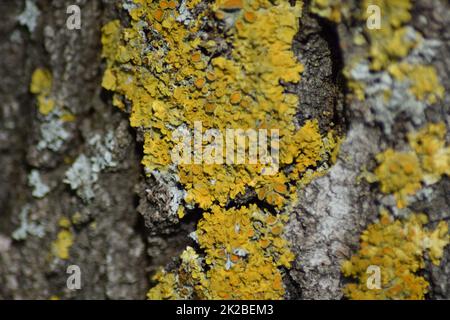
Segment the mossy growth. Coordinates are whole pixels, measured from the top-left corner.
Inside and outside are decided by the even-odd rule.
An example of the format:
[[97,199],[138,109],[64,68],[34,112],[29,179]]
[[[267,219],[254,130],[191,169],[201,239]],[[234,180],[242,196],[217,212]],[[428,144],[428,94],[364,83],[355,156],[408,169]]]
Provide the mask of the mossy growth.
[[[428,255],[433,264],[438,265],[443,254],[444,247],[449,243],[448,225],[445,221],[440,222],[434,230],[429,230],[424,226],[428,223],[426,215],[420,214],[412,214],[407,220],[395,220],[383,209],[379,221],[368,226],[361,236],[360,250],[342,265],[342,271],[345,276],[355,278],[359,282],[346,285],[344,289],[345,295],[351,299],[381,299],[424,299],[430,285],[423,276],[418,275],[419,271],[425,267],[424,255]],[[370,288],[367,283],[372,274],[367,271],[370,265],[379,267],[381,279],[379,288]]]
[[377,158],[379,165],[375,170],[375,174],[374,181],[379,181],[382,192],[386,194],[393,193],[397,200],[397,207],[404,208],[407,204],[408,196],[414,195],[425,184],[433,184],[440,180],[443,175],[450,176],[450,147],[446,145],[445,137],[447,130],[444,123],[434,124],[430,123],[417,132],[411,133],[408,136],[410,150],[403,152],[399,152],[389,149],[378,155]]
[[[200,298],[281,298],[284,294],[280,266],[288,267],[292,257],[282,236],[283,219],[280,212],[295,200],[297,188],[323,172],[329,163],[335,158],[336,138],[333,132],[320,133],[318,121],[312,119],[299,126],[295,118],[299,102],[297,95],[286,92],[281,83],[296,83],[300,81],[303,68],[292,51],[293,38],[298,31],[302,2],[292,6],[286,1],[252,0],[219,0],[201,3],[197,0],[177,1],[155,1],[133,0],[133,6],[129,6],[130,24],[126,28],[117,19],[103,26],[102,44],[107,66],[102,83],[104,88],[114,92],[113,104],[130,114],[130,125],[140,129],[144,138],[144,155],[142,162],[148,175],[159,173],[175,175],[185,191],[184,204],[176,211],[181,219],[187,211],[183,208],[200,207],[205,213],[197,231],[199,243],[205,253],[205,257],[188,261],[199,260],[196,279],[202,278],[202,284],[182,285],[187,276],[183,270],[194,268],[181,263],[180,270],[159,273],[156,278],[160,281],[149,293],[150,298],[180,297],[181,287]],[[267,167],[264,163],[251,164],[208,163],[174,164],[170,155],[179,142],[174,132],[181,129],[195,134],[196,123],[202,123],[201,133],[217,129],[224,137],[227,129],[244,130],[278,130],[280,141],[277,147],[279,170],[270,176],[266,174]],[[266,220],[253,221],[253,213],[261,210],[251,205],[237,209],[229,206],[236,198],[253,189],[260,201],[275,209],[276,233],[270,233],[271,227]],[[241,230],[252,231],[251,237],[235,231],[236,226],[228,228],[226,218],[242,220]],[[200,143],[200,149],[205,150],[215,142],[204,138]],[[235,288],[234,294],[223,295],[227,286]],[[269,235],[264,235],[251,223],[255,223]],[[195,252],[188,248],[184,255],[192,256]],[[245,153],[249,153],[251,142],[245,146]],[[246,279],[247,287],[239,283]],[[236,241],[241,242],[239,247],[234,245]],[[228,154],[224,146],[223,154]]]

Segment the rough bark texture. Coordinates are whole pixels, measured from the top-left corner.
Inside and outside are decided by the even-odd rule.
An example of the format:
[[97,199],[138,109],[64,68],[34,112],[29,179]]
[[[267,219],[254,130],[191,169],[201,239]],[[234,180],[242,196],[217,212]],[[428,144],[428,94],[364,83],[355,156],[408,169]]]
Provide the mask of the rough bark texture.
[[[187,236],[195,227],[197,216],[180,225],[164,216],[164,186],[157,181],[145,178],[140,164],[142,148],[125,115],[111,105],[109,96],[101,90],[102,65],[100,35],[101,26],[113,17],[122,17],[123,13],[115,0],[36,0],[40,12],[34,30],[20,24],[17,18],[25,9],[25,1],[0,1],[0,76],[0,298],[27,299],[47,299],[54,295],[66,299],[143,299],[150,285],[149,276],[157,268],[171,263],[189,241]],[[342,72],[356,50],[352,40],[352,33],[356,26],[350,22],[337,26],[310,13],[307,2],[293,49],[306,68],[300,85],[286,85],[286,90],[298,92],[301,102],[298,118],[301,122],[311,118],[319,119],[321,129],[325,132],[334,124],[346,135],[337,162],[325,176],[317,179],[300,191],[298,204],[285,231],[296,257],[293,268],[286,273],[287,298],[320,299],[341,299],[344,281],[339,265],[357,249],[360,232],[378,216],[377,206],[393,200],[374,191],[374,187],[359,178],[362,167],[374,169],[374,155],[388,147],[400,146],[411,122],[399,115],[389,136],[375,119],[369,104],[349,99]],[[35,99],[29,91],[31,75],[36,68],[44,66],[53,72],[58,101],[75,115],[75,121],[64,124],[65,135],[60,146],[54,150],[39,148],[43,129],[54,125],[40,116],[35,106]],[[439,40],[441,44],[433,61],[446,92],[450,92],[450,5],[445,1],[417,0],[412,24],[427,39]],[[76,193],[64,181],[66,172],[81,154],[91,159],[105,153],[101,142],[112,132],[114,141],[108,149],[116,164],[101,171],[93,189],[95,195],[92,199]],[[418,212],[426,212],[433,221],[450,218],[450,181],[444,178],[432,187],[433,199],[417,199],[411,207]],[[429,265],[425,273],[431,283],[430,298],[450,298],[450,248],[447,249],[440,267]],[[51,253],[51,248],[60,228],[57,223],[64,216],[78,221],[73,226],[76,238],[68,260],[57,259]],[[425,121],[444,121],[450,126],[450,95],[446,94],[445,99],[426,111]],[[66,6],[75,3],[82,8],[82,29],[70,31],[66,27]],[[75,291],[68,290],[66,268],[73,263],[83,269],[83,289]],[[42,181],[51,189],[41,200],[32,195],[29,177],[31,170],[37,170]],[[26,238],[17,240],[11,236],[23,223],[43,226],[44,234],[26,233]]]

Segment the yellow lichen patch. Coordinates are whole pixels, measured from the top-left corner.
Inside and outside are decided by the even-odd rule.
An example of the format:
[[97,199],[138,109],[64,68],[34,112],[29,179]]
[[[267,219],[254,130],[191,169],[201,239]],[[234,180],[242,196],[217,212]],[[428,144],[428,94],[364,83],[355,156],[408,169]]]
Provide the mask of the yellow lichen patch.
[[[155,277],[161,280],[159,284],[150,290],[148,298],[178,298],[182,288],[193,288],[192,292],[188,290],[183,298],[234,299],[281,299],[284,294],[284,289],[281,274],[277,266],[289,267],[294,257],[288,248],[288,243],[279,236],[287,217],[283,216],[276,217],[259,209],[255,204],[249,207],[227,210],[217,206],[212,207],[211,212],[206,214],[199,224],[196,232],[200,247],[205,250],[205,262],[209,267],[206,272],[203,268],[199,257],[192,248],[188,247],[181,256],[181,264],[177,273],[170,273],[161,278],[165,271],[161,272]],[[172,282],[178,277],[177,283]]]
[[40,112],[45,115],[49,114],[53,110],[55,106],[55,101],[51,98],[52,82],[53,82],[51,73],[48,70],[39,68],[35,70],[32,76],[30,87],[30,92],[37,96],[38,108]]
[[380,164],[375,171],[381,186],[381,191],[384,193],[392,193],[396,196],[398,208],[402,208],[405,207],[407,202],[407,196],[415,194],[421,187],[422,173],[419,161],[415,153],[411,152],[406,153],[396,152],[391,149],[389,149],[377,156],[377,160]]
[[177,300],[181,299],[181,298],[176,290],[177,281],[175,273],[167,273],[165,270],[161,269],[152,278],[153,281],[157,282],[157,285],[150,290],[147,295],[147,298],[151,300]]
[[418,132],[409,134],[408,138],[411,148],[415,151],[419,158],[424,175],[423,179],[425,183],[430,184],[437,182],[444,175],[450,176],[450,146],[446,146],[446,142],[445,138],[447,131],[447,129],[444,123],[439,123],[435,124],[429,124]]
[[[425,65],[418,62],[412,63],[411,54],[414,49],[419,49],[423,43],[422,35],[409,25],[413,4],[412,0],[363,0],[360,8],[362,13],[357,16],[365,26],[364,31],[354,33],[354,41],[355,45],[367,47],[367,55],[356,56],[350,66],[345,69],[344,73],[348,79],[348,86],[358,100],[363,101],[369,91],[367,80],[360,80],[367,77],[370,70],[371,74],[387,71],[396,83],[405,82],[409,85],[409,91],[417,100],[422,101],[427,105],[436,103],[438,99],[442,99],[444,95],[444,89],[439,80],[436,69],[431,65]],[[387,105],[391,100],[392,96],[396,97],[398,93],[391,90],[398,90],[394,84],[384,91],[384,101]],[[380,25],[370,27],[376,19]],[[369,65],[369,70],[364,68]],[[374,7],[380,9],[374,11]]]
[[64,122],[74,122],[76,120],[76,116],[68,112],[65,113],[60,116],[60,120]]
[[334,22],[339,23],[341,22],[342,16],[341,12],[343,4],[342,0],[313,0],[311,6],[311,11],[316,14],[324,18],[326,18]]
[[[421,276],[416,273],[425,267],[424,256],[427,253],[434,264],[438,265],[445,246],[449,243],[448,226],[447,222],[440,222],[434,231],[427,230],[424,226],[427,222],[426,215],[414,214],[404,221],[392,219],[387,212],[383,211],[379,222],[371,225],[361,234],[360,251],[342,264],[342,271],[345,276],[355,278],[359,282],[346,285],[344,291],[345,295],[351,299],[423,299],[428,290],[429,283]],[[381,279],[379,289],[367,285],[372,274],[367,271],[370,266],[379,267]]]
[[242,9],[243,7],[243,0],[218,0],[219,5],[221,9],[228,10]]
[[442,99],[444,95],[444,88],[440,83],[435,68],[431,66],[415,65],[404,63],[391,65],[388,70],[391,75],[396,79],[402,81],[409,81],[411,84],[410,91],[418,100],[425,101],[430,104],[436,103],[438,99]]
[[[201,25],[200,18],[207,15],[202,14],[187,26],[177,22],[178,12],[165,6],[164,18],[161,22],[153,16],[161,8],[155,4],[140,4],[141,15],[147,17],[152,27],[163,26],[158,32],[159,36],[151,38],[149,43],[141,37],[144,31],[141,23],[133,22],[130,28],[123,28],[118,21],[109,22],[103,29],[103,56],[107,58],[108,67],[104,75],[103,86],[124,96],[132,104],[130,122],[133,127],[142,127],[145,132],[143,163],[150,175],[153,170],[167,171],[170,164],[170,154],[177,142],[172,136],[173,129],[185,124],[192,131],[196,121],[201,121],[204,130],[217,129],[225,136],[226,129],[280,130],[280,166],[296,165],[289,175],[281,174],[287,182],[297,181],[306,168],[317,165],[331,150],[326,151],[316,121],[309,121],[299,131],[294,124],[294,116],[299,102],[294,94],[285,94],[280,82],[299,82],[303,67],[296,59],[291,49],[293,37],[298,30],[298,20],[301,10],[300,4],[294,7],[283,1],[275,5],[265,0],[221,2],[214,3],[208,10],[221,9],[224,5],[235,8],[242,6],[243,10],[234,13],[237,20],[227,39],[234,47],[230,57],[214,57],[209,65],[204,62],[210,59],[199,49],[210,47],[211,41],[203,41],[195,36]],[[265,166],[245,163],[244,165],[206,165],[202,164],[178,165],[180,179],[186,190],[186,202],[206,209],[213,204],[223,204],[244,191],[249,187],[269,183],[273,179],[262,175]],[[281,206],[283,202],[280,197],[269,198]],[[118,106],[123,108],[123,103],[116,102]],[[250,146],[246,146],[245,152],[249,151]],[[153,50],[145,50],[150,45]]]
[[346,76],[349,89],[353,96],[360,101],[364,101],[366,96],[365,93],[366,89],[366,85],[364,82],[356,80],[352,77],[350,69],[347,65],[344,69],[344,75]]
[[[199,223],[199,241],[206,255],[204,263],[214,266],[202,273],[206,283],[186,286],[199,298],[244,298],[281,298],[284,292],[279,267],[288,266],[291,259],[282,236],[282,223],[269,227],[263,222],[260,230],[251,225],[255,208],[225,209],[234,199],[250,190],[255,190],[260,200],[270,205],[278,212],[294,199],[299,181],[305,182],[314,176],[311,172],[331,161],[336,144],[332,133],[321,134],[317,120],[308,120],[300,127],[294,120],[300,102],[295,94],[287,93],[281,83],[299,83],[303,69],[292,50],[293,39],[298,30],[302,2],[292,6],[286,1],[252,0],[219,0],[209,2],[188,19],[169,3],[134,0],[136,8],[130,11],[131,19],[129,27],[122,26],[119,21],[112,21],[103,27],[102,44],[107,66],[103,79],[103,87],[114,92],[113,105],[130,112],[130,126],[140,128],[144,138],[144,156],[142,162],[148,175],[157,173],[174,174],[185,191],[184,202],[188,208],[197,207],[208,212]],[[179,270],[170,273],[164,272],[156,275],[160,282],[148,297],[170,298],[179,294],[186,277],[193,277],[182,264]],[[212,221],[221,221],[226,217],[242,220],[254,235],[245,237],[227,228],[215,231],[218,236],[227,233],[231,238],[212,239],[213,235],[209,229],[218,228]],[[257,144],[248,132],[267,132],[267,147],[260,148],[268,161],[250,162],[248,156]],[[182,150],[191,150],[187,156],[191,161],[175,164],[171,156],[179,145],[179,129],[184,137],[191,137],[192,141]],[[217,252],[217,246],[233,246],[237,241],[249,250],[246,259],[230,251],[226,259]],[[212,38],[205,40],[205,19],[212,26],[220,23],[212,17],[223,20],[227,25],[226,33],[210,30],[206,33]],[[219,41],[230,49],[226,54],[217,55]],[[223,139],[207,137],[209,130],[215,130]],[[200,1],[186,0],[185,7],[194,8]],[[245,289],[239,282],[245,281],[252,292]],[[229,158],[230,140],[235,152]],[[183,217],[186,210],[177,210],[178,217]],[[279,159],[271,156],[273,150],[279,155]],[[235,135],[227,136],[228,130],[234,130]],[[244,141],[243,148],[238,149],[239,141]],[[223,293],[234,287],[235,293]],[[177,286],[176,294],[168,289]],[[243,274],[253,275],[245,280]],[[243,163],[237,160],[244,155]],[[214,159],[211,163],[203,159]]]
[[74,236],[70,230],[71,222],[68,218],[64,217],[59,220],[59,226],[61,229],[58,234],[56,240],[52,244],[52,254],[60,259],[65,260],[69,259],[69,252],[74,240]]
[[193,248],[188,246],[183,252],[180,257],[181,262],[179,268],[173,272],[168,272],[163,269],[159,270],[152,279],[157,282],[157,285],[152,288],[147,295],[147,299],[153,300],[205,299],[211,298],[206,290],[208,283],[202,265],[202,258],[197,254]]
[[375,5],[379,7],[382,15],[380,28],[371,30],[367,29],[365,30],[370,40],[370,57],[372,61],[372,69],[378,71],[387,68],[391,62],[404,57],[417,45],[419,40],[414,36],[410,34],[411,30],[404,25],[411,20],[411,16],[410,12],[412,5],[410,0],[363,0],[361,8],[363,13],[362,20],[367,21],[372,13],[367,11],[368,6]]
[[71,220],[66,217],[64,217],[59,220],[59,226],[62,228],[66,228],[66,229],[70,227],[71,225]]
[[73,234],[68,230],[62,230],[58,233],[57,238],[53,244],[52,245],[52,253],[57,257],[61,259],[66,260],[69,258],[69,252],[70,248],[73,244]]
[[375,181],[379,181],[383,193],[393,193],[397,200],[397,207],[404,208],[407,204],[407,196],[413,195],[422,187],[422,183],[431,184],[435,183],[440,180],[442,175],[450,176],[450,147],[446,146],[445,139],[445,135],[447,131],[445,124],[441,123],[437,124],[429,124],[416,133],[411,133],[408,135],[409,145],[412,151],[404,152],[399,152],[389,149],[377,156],[377,160],[379,164],[375,171],[376,176]]

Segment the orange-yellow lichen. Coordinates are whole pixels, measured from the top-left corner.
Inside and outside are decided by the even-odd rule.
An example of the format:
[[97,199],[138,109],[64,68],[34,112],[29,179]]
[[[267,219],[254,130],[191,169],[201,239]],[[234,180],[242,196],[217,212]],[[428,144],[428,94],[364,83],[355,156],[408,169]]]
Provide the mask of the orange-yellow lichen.
[[382,193],[394,193],[396,197],[398,207],[402,208],[406,206],[407,196],[415,194],[421,187],[422,173],[419,160],[414,152],[395,152],[393,149],[389,149],[377,156],[377,161],[381,164],[376,168],[375,173],[380,183]]
[[[260,209],[255,205],[238,209],[231,208],[227,210],[218,206],[213,206],[200,222],[196,233],[200,247],[205,251],[205,261],[207,268],[203,267],[198,256],[192,248],[188,247],[182,255],[180,268],[175,273],[159,272],[153,280],[159,280],[159,284],[150,290],[148,297],[169,299],[184,298],[233,299],[282,299],[284,292],[282,278],[278,266],[289,267],[294,257],[288,248],[287,241],[280,237],[281,230],[288,216],[283,215],[275,216]],[[185,295],[180,297],[181,287],[191,287],[193,291],[185,291]]]
[[[282,140],[280,147],[280,163],[285,166],[295,164],[295,169],[287,176],[280,172],[286,181],[296,180],[307,167],[316,165],[327,154],[315,121],[307,122],[306,127],[298,130],[293,121],[298,102],[296,95],[283,93],[284,89],[278,82],[298,82],[303,68],[296,60],[291,49],[292,40],[297,30],[297,19],[300,13],[300,6],[291,7],[284,1],[275,6],[264,0],[243,1],[244,12],[235,13],[243,28],[233,30],[229,36],[234,46],[230,59],[220,56],[212,59],[209,65],[204,62],[209,59],[199,49],[208,45],[195,36],[201,25],[199,19],[192,21],[188,29],[183,24],[175,22],[179,14],[176,10],[166,9],[165,27],[147,44],[142,37],[142,24],[133,21],[131,28],[123,28],[116,20],[103,27],[103,55],[107,58],[108,66],[103,79],[103,86],[120,94],[132,102],[130,122],[133,127],[143,127],[146,132],[144,138],[144,164],[150,173],[154,170],[164,171],[168,169],[169,155],[175,143],[170,129],[185,124],[192,128],[195,121],[202,121],[203,131],[213,128],[223,132],[228,128],[253,129],[279,129]],[[214,203],[221,204],[240,193],[244,193],[246,188],[270,182],[271,177],[262,177],[261,172],[264,166],[247,164],[243,166],[209,165],[205,169],[196,164],[178,167],[181,181],[187,190],[186,202],[201,204],[203,209]],[[159,24],[152,14],[159,9],[155,4],[141,4],[141,14],[148,19],[151,27]],[[245,13],[251,10],[257,19],[251,23],[246,22]],[[151,46],[153,50],[146,50],[145,58],[139,55],[146,46]],[[115,104],[124,108],[117,95],[114,100]],[[213,185],[209,181],[221,181]],[[260,6],[268,9],[257,10]],[[190,36],[194,40],[186,41]],[[213,4],[220,7],[222,3]]]
[[242,9],[243,7],[243,0],[218,0],[219,7],[226,10],[227,9],[231,10],[238,9]]
[[444,123],[431,124],[426,126],[416,133],[410,133],[408,136],[409,143],[411,147],[416,153],[420,161],[423,173],[423,181],[428,184],[431,184],[437,182],[444,175],[450,176],[450,146],[447,146],[445,138],[447,131],[447,129]]
[[52,84],[53,82],[52,75],[49,70],[39,68],[35,70],[32,76],[30,87],[30,92],[36,95],[37,99],[39,112],[45,115],[49,114],[53,110],[55,106],[55,101],[51,97]]
[[[366,25],[363,33],[354,33],[354,44],[368,47],[367,56],[355,56],[352,64],[343,71],[348,79],[348,86],[358,100],[364,101],[368,89],[366,82],[356,78],[367,77],[367,71],[356,66],[360,67],[369,64],[371,72],[388,72],[396,82],[406,82],[409,86],[410,93],[419,101],[424,102],[428,105],[436,103],[438,99],[443,99],[444,89],[439,80],[436,69],[431,65],[424,65],[420,63],[411,63],[409,56],[414,49],[419,48],[423,41],[421,34],[408,25],[411,19],[412,2],[408,0],[363,0],[361,7],[361,12],[358,16],[362,23],[374,18],[378,14],[367,8],[376,6],[380,9],[378,18],[380,25],[371,29]],[[391,100],[391,90],[387,89],[384,94],[386,104]]]
[[59,220],[59,225],[61,228],[57,236],[57,238],[52,244],[52,254],[56,257],[60,259],[65,260],[69,259],[69,253],[70,249],[73,244],[74,240],[74,236],[70,230],[71,223],[69,219],[64,217]]
[[397,200],[397,207],[404,208],[407,204],[407,196],[413,195],[422,187],[422,183],[431,184],[436,182],[440,179],[442,175],[450,175],[450,147],[446,146],[445,139],[445,135],[447,130],[445,124],[441,123],[437,124],[429,124],[416,133],[411,133],[408,135],[410,151],[404,152],[399,152],[389,149],[378,155],[377,160],[380,164],[375,171],[375,180],[379,181],[383,193],[393,193]]
[[[235,292],[226,297],[262,297],[281,298],[284,291],[278,267],[288,265],[290,257],[282,237],[282,220],[269,230],[264,221],[259,222],[273,239],[259,234],[254,230],[254,237],[240,238],[240,234],[225,230],[214,233],[229,232],[230,239],[217,239],[217,245],[242,240],[251,250],[248,261],[230,253],[227,261],[219,259],[205,241],[213,236],[204,230],[213,227],[213,220],[221,221],[223,217],[241,215],[243,220],[250,221],[256,208],[224,209],[230,201],[254,188],[260,200],[279,210],[295,197],[297,182],[313,176],[308,170],[316,169],[331,158],[335,146],[333,134],[321,135],[317,120],[308,120],[300,127],[294,122],[299,100],[295,94],[287,93],[281,82],[298,83],[303,67],[292,52],[292,41],[298,30],[298,19],[301,13],[301,3],[291,7],[287,1],[251,0],[218,0],[211,3],[190,19],[185,19],[175,6],[141,0],[134,0],[136,7],[130,10],[131,22],[129,27],[123,27],[116,19],[103,27],[103,55],[107,62],[102,84],[104,88],[115,92],[112,103],[123,110],[130,104],[130,125],[142,129],[144,140],[144,156],[142,161],[148,175],[155,172],[176,174],[186,192],[184,200],[188,207],[196,206],[208,211],[199,223],[199,242],[205,249],[207,263],[215,265],[204,276],[208,283],[201,294],[195,295],[206,298],[223,298],[224,286],[234,286]],[[234,146],[241,138],[248,142],[240,153],[249,154],[254,142],[241,134],[247,130],[278,130],[280,139],[279,146],[274,147],[279,154],[279,170],[268,176],[268,163],[237,163],[213,162],[173,163],[171,153],[178,144],[174,129],[181,128],[196,132],[196,123],[201,123],[200,135],[211,129],[218,130],[225,138],[227,129],[243,130],[230,138]],[[225,34],[209,31],[216,39],[204,39],[204,20],[215,17],[231,23]],[[178,269],[169,279],[164,280],[149,293],[150,298],[175,296],[167,287],[182,280]],[[252,275],[247,284],[253,293],[234,283],[244,276],[241,272]],[[231,52],[221,55],[216,55],[218,39],[229,46]],[[200,141],[201,157],[206,155],[212,142],[205,138]],[[187,8],[194,8],[198,1],[185,1]],[[224,269],[227,263],[235,263],[233,271]],[[159,279],[164,278],[168,273],[159,273]],[[181,218],[186,212],[182,210],[177,213]],[[223,156],[228,151],[224,143]],[[217,148],[214,155],[221,154]],[[258,285],[266,291],[257,290]]]
[[177,277],[175,273],[169,273],[162,269],[161,268],[152,278],[153,282],[154,281],[158,283],[147,293],[147,298],[151,300],[168,300],[170,299],[175,300],[179,300],[184,298],[178,292],[178,290],[176,290],[178,281],[177,282]]
[[316,14],[322,17],[330,20],[337,23],[341,22],[342,18],[343,3],[339,0],[313,0],[311,4],[311,11]]
[[[420,214],[414,214],[404,221],[392,219],[386,211],[382,211],[380,221],[369,226],[362,234],[359,252],[343,263],[342,271],[345,276],[355,278],[360,281],[345,286],[344,294],[351,299],[423,299],[428,290],[429,283],[421,276],[416,273],[425,267],[424,256],[426,252],[433,263],[437,266],[443,254],[444,247],[449,243],[448,226],[447,222],[440,222],[434,231],[429,231],[424,226],[427,222],[427,216]],[[381,279],[379,288],[368,287],[368,281],[372,274],[367,271],[370,266],[379,267]]]
[[407,64],[407,63],[392,64],[388,69],[389,73],[397,80],[404,81],[409,81],[411,85],[410,88],[411,93],[420,101],[425,101],[430,104],[436,103],[438,99],[442,99],[444,95],[444,87],[441,85],[435,68],[431,66]]
[[375,5],[380,8],[382,15],[380,28],[370,30],[366,28],[365,32],[368,36],[370,40],[370,50],[369,52],[372,64],[371,65],[373,70],[377,70],[386,69],[391,62],[404,57],[418,44],[419,40],[410,35],[411,30],[404,25],[411,20],[411,12],[412,4],[410,0],[364,0],[362,4],[362,20],[367,21],[372,13],[367,11],[368,5]]

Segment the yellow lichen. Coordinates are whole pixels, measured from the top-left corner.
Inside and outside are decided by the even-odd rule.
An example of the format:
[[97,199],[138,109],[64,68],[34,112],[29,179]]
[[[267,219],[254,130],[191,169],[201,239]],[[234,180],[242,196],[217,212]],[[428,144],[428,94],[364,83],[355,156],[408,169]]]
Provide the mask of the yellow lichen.
[[231,208],[227,210],[218,206],[212,207],[211,212],[205,214],[199,224],[196,232],[200,246],[205,252],[205,262],[208,267],[206,272],[202,266],[199,257],[192,248],[188,247],[181,256],[181,267],[176,273],[167,273],[163,271],[157,274],[154,280],[160,280],[159,284],[150,290],[148,298],[180,298],[181,287],[192,287],[193,291],[186,291],[182,298],[237,299],[281,299],[284,293],[284,289],[279,266],[289,267],[294,257],[289,250],[287,241],[279,237],[287,216],[282,215],[275,216],[260,209],[255,205],[238,209]]
[[68,230],[62,230],[58,233],[57,238],[53,244],[52,245],[52,252],[54,255],[60,259],[67,260],[69,257],[69,252],[70,248],[73,244],[73,234]]
[[313,0],[311,6],[311,11],[316,14],[324,18],[326,18],[334,22],[339,23],[341,22],[342,16],[341,9],[342,11],[343,2],[340,0]]
[[397,207],[404,208],[407,204],[407,196],[413,195],[422,187],[422,183],[431,184],[436,182],[440,179],[442,175],[450,175],[450,147],[446,146],[445,139],[445,135],[447,130],[445,124],[440,123],[438,124],[429,124],[416,133],[411,133],[408,135],[410,151],[406,152],[399,152],[389,149],[378,155],[377,158],[379,165],[375,170],[376,180],[380,182],[381,190],[385,194],[393,193],[397,200]]
[[[354,34],[354,43],[359,46],[367,46],[367,56],[356,56],[350,66],[345,68],[344,73],[348,79],[348,87],[358,100],[364,101],[367,89],[367,83],[354,78],[358,76],[351,74],[355,71],[360,74],[366,71],[354,69],[359,64],[366,65],[365,57],[372,72],[382,72],[386,71],[397,81],[409,83],[409,92],[418,100],[424,102],[428,105],[436,103],[438,99],[443,99],[444,89],[439,80],[436,69],[431,65],[406,62],[411,52],[421,44],[423,39],[421,34],[408,25],[411,19],[412,2],[408,0],[363,0],[360,8],[362,13],[357,16],[362,23],[374,18],[375,13],[367,8],[377,6],[380,10],[379,27],[370,28],[366,25],[363,32]],[[384,95],[385,103],[389,102],[392,96],[391,90],[387,89]]]
[[440,83],[435,68],[431,66],[415,65],[404,63],[391,65],[388,69],[389,73],[396,79],[402,81],[409,81],[411,85],[410,88],[411,93],[419,100],[428,102],[429,104],[433,104],[437,102],[437,99],[442,99],[444,95],[444,88]]
[[40,112],[45,115],[49,114],[53,110],[55,106],[55,101],[51,97],[52,84],[53,82],[51,73],[48,70],[39,68],[34,71],[31,82],[30,87],[30,92],[37,95],[38,108]]
[[[404,221],[392,219],[386,211],[382,211],[380,221],[369,226],[362,234],[359,252],[343,263],[342,271],[345,276],[358,279],[358,282],[346,285],[344,291],[345,295],[351,299],[423,299],[428,290],[429,283],[421,276],[416,273],[425,267],[424,256],[427,253],[434,264],[438,265],[443,253],[444,247],[449,243],[448,226],[447,222],[440,222],[434,231],[428,231],[424,226],[427,222],[426,216],[421,214],[414,214]],[[379,267],[381,279],[379,288],[368,287],[368,281],[372,274],[367,271],[370,265]]]
[[[303,70],[292,50],[293,38],[298,31],[301,3],[292,6],[286,1],[252,0],[218,0],[210,3],[192,19],[185,20],[173,4],[135,0],[136,7],[130,11],[131,22],[129,27],[123,27],[117,19],[103,26],[103,57],[108,61],[102,84],[105,89],[114,91],[113,104],[123,110],[130,106],[130,125],[142,129],[144,141],[144,156],[142,160],[147,174],[175,172],[186,193],[184,200],[187,207],[197,206],[207,212],[199,224],[198,236],[200,245],[204,247],[206,263],[214,266],[203,273],[204,280],[194,295],[203,298],[281,298],[284,292],[279,267],[288,265],[292,258],[282,237],[283,221],[280,214],[276,227],[270,229],[264,220],[258,222],[268,235],[261,235],[262,230],[253,230],[254,237],[246,237],[225,228],[226,221],[222,221],[222,228],[214,231],[220,238],[212,240],[211,228],[218,228],[212,221],[221,221],[226,217],[239,217],[248,224],[257,208],[224,209],[230,201],[252,189],[256,191],[258,198],[270,205],[278,212],[295,197],[298,183],[302,184],[312,177],[311,171],[331,160],[336,143],[333,133],[321,134],[317,120],[306,121],[300,128],[294,119],[299,103],[296,94],[286,93],[281,83],[297,83]],[[243,134],[248,130],[277,130],[280,139],[279,146],[274,147],[279,154],[278,170],[269,175],[268,163],[235,163],[198,161],[193,151],[191,163],[173,163],[171,154],[179,142],[174,132],[178,128],[184,128],[190,132],[204,134],[211,129],[217,130],[224,138],[228,129],[243,130],[229,139],[234,147],[241,138],[246,141],[245,148],[232,155],[234,160],[243,153],[248,155],[255,142]],[[156,276],[160,282],[149,294],[150,298],[164,298],[179,297],[180,291],[175,292],[168,287],[179,286],[185,280],[180,274],[190,273],[180,270],[170,273],[163,271]],[[215,251],[216,246],[230,246],[237,241],[243,241],[242,246],[249,249],[247,261],[229,253],[229,261]],[[205,19],[213,18],[225,20],[229,24],[226,34],[212,30],[208,32],[214,39],[204,39],[202,31]],[[200,156],[205,157],[212,141],[203,139],[193,147],[202,150]],[[219,39],[230,47],[229,53],[217,55]],[[189,8],[194,8],[199,1],[188,0],[185,4]],[[223,154],[226,159],[229,144],[223,144]],[[181,219],[186,212],[183,208],[176,212]],[[236,290],[232,293],[222,294],[232,287]],[[213,154],[219,158],[220,146]],[[245,280],[248,288],[237,283]],[[246,280],[243,273],[254,275]],[[250,225],[241,225],[249,230],[254,228]],[[234,263],[234,268],[226,270],[230,263]],[[225,232],[232,238],[225,239]]]
[[167,299],[177,300],[182,299],[175,288],[177,287],[177,281],[175,273],[168,273],[162,269],[153,276],[152,280],[158,283],[147,294],[147,298],[151,300],[169,300]]
[[60,259],[65,260],[69,259],[69,254],[71,246],[73,245],[74,239],[73,233],[70,231],[71,223],[69,219],[64,217],[59,220],[59,225],[62,229],[58,232],[57,238],[52,244],[52,254]]
[[[143,163],[150,174],[153,170],[166,171],[171,163],[170,152],[176,143],[172,137],[172,128],[185,124],[192,128],[195,121],[202,121],[203,131],[213,128],[225,133],[225,129],[279,129],[283,141],[280,146],[281,165],[295,164],[295,169],[287,176],[279,174],[286,182],[298,180],[298,176],[308,167],[316,165],[330,150],[325,150],[316,122],[307,122],[305,128],[298,130],[293,121],[298,99],[294,94],[284,94],[280,81],[298,82],[303,68],[296,60],[291,49],[291,44],[298,27],[297,19],[300,14],[300,5],[293,7],[284,2],[274,5],[262,0],[240,2],[245,10],[233,13],[237,16],[235,27],[227,39],[231,39],[234,48],[229,59],[221,56],[212,59],[209,65],[204,62],[209,59],[199,49],[210,45],[210,41],[204,42],[195,36],[200,27],[199,19],[190,23],[189,28],[177,22],[178,12],[169,8],[165,9],[165,18],[161,22],[154,18],[154,10],[161,10],[154,4],[140,4],[141,14],[150,20],[150,25],[154,27],[165,21],[165,26],[158,32],[160,36],[150,41],[152,48],[143,58],[140,53],[148,45],[141,36],[142,24],[133,21],[131,28],[122,28],[117,20],[109,23],[103,28],[103,55],[107,58],[108,66],[103,79],[103,86],[120,94],[132,102],[130,121],[132,126],[145,128]],[[272,178],[262,176],[263,165],[211,165],[205,166],[194,164],[178,166],[181,181],[187,190],[186,202],[207,208],[214,203],[223,204],[249,187],[269,183]],[[218,10],[226,3],[217,1],[212,7]],[[113,100],[117,106],[123,108],[120,97]],[[186,41],[190,36],[194,40]],[[253,12],[249,19],[248,12]]]
[[71,220],[66,217],[64,217],[59,220],[59,226],[62,228],[69,228],[71,225]]
[[377,160],[380,164],[375,171],[381,186],[381,191],[384,193],[394,193],[396,197],[398,207],[402,208],[406,206],[407,196],[415,194],[421,187],[422,171],[419,162],[419,160],[414,152],[410,152],[406,153],[402,152],[396,152],[391,149],[389,149],[377,156]]
[[419,40],[409,34],[411,30],[404,25],[411,20],[411,12],[412,5],[410,0],[364,0],[361,7],[363,12],[362,18],[363,22],[370,18],[371,13],[366,11],[369,5],[375,5],[379,7],[382,15],[380,28],[371,30],[367,29],[365,31],[370,40],[370,48],[369,52],[372,63],[372,69],[377,71],[387,68],[391,62],[404,57],[418,44]]

